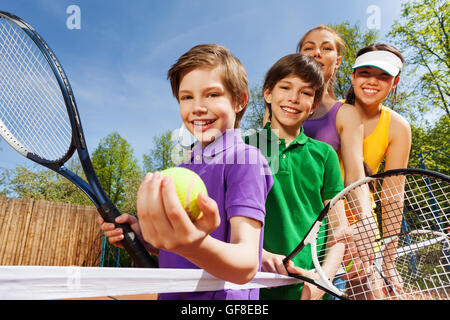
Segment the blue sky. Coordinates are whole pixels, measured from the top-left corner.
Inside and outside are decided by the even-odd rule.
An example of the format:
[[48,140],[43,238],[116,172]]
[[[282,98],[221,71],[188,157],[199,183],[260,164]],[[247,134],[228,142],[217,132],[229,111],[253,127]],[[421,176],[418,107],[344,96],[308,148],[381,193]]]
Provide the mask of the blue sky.
[[[15,14],[31,24],[46,41],[56,54],[68,76],[75,94],[89,149],[93,151],[101,139],[114,131],[119,132],[131,145],[140,162],[143,154],[151,150],[153,137],[169,129],[174,130],[181,125],[177,102],[172,96],[166,72],[179,56],[198,43],[218,43],[226,46],[240,59],[246,68],[251,87],[260,83],[267,69],[282,56],[294,52],[298,41],[307,30],[319,24],[338,23],[348,19],[351,23],[360,23],[362,30],[367,30],[368,7],[375,4],[380,10],[380,36],[382,41],[395,19],[400,17],[401,0],[325,0],[319,1],[283,0],[109,0],[1,0],[0,9]],[[0,141],[0,167],[12,168],[19,164],[26,165],[30,162],[14,152],[5,142]],[[69,29],[65,23],[70,16],[65,10],[71,5],[77,5],[80,9],[81,29]]]

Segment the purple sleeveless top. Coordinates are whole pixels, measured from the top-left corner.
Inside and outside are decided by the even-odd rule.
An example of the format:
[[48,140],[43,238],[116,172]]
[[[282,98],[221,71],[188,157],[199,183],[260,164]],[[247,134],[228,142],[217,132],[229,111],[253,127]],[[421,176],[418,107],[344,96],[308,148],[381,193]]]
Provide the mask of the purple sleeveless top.
[[303,123],[304,133],[311,138],[330,144],[334,149],[336,151],[338,151],[340,147],[340,140],[338,132],[336,126],[336,116],[339,109],[343,104],[343,102],[337,102],[326,115],[321,118],[315,119],[308,119]]

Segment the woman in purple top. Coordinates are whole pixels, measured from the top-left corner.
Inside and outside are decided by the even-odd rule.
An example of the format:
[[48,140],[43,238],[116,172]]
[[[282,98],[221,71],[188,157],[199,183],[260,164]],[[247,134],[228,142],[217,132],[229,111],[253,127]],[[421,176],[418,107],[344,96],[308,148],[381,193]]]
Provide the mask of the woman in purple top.
[[336,31],[327,26],[321,25],[308,31],[299,42],[297,49],[299,52],[313,56],[322,66],[327,88],[319,106],[311,117],[303,123],[305,132],[308,136],[321,141],[329,143],[337,152],[341,163],[342,174],[344,179],[344,185],[347,186],[353,182],[365,177],[363,162],[363,147],[364,129],[361,114],[358,109],[351,105],[337,101],[333,90],[333,86],[339,66],[342,60],[340,53],[344,48],[344,42]]
[[[327,85],[321,102],[315,112],[303,124],[305,134],[313,138],[330,144],[338,154],[345,186],[365,177],[363,151],[364,129],[362,114],[359,109],[354,106],[337,101],[333,89],[334,82],[342,59],[340,53],[345,46],[343,40],[336,31],[326,25],[319,25],[306,33],[298,43],[297,51],[314,57],[317,62],[321,65]],[[349,195],[359,200],[360,208],[352,208],[353,212],[359,211],[360,217],[371,217],[370,193],[368,189],[362,189]],[[363,247],[357,247],[361,253],[362,261],[366,268],[371,264],[372,257],[365,252]],[[346,285],[342,279],[336,277],[335,285],[342,288]],[[363,221],[372,221],[368,219]]]
[[[140,186],[137,199],[137,209],[139,221],[134,217],[123,214],[117,222],[129,222],[148,250],[159,254],[159,267],[164,268],[201,268],[220,279],[240,284],[250,281],[261,268],[261,259],[266,197],[273,183],[271,172],[267,162],[258,149],[244,143],[238,128],[248,100],[248,82],[245,70],[239,61],[224,47],[217,45],[198,45],[181,56],[168,73],[173,93],[180,105],[180,114],[184,125],[198,140],[188,161],[180,165],[196,172],[205,183],[209,195],[200,194],[197,199],[203,216],[192,223],[178,199],[173,181],[157,172],[147,174]],[[216,291],[160,294],[157,299],[239,299],[259,299],[259,289]],[[122,238],[121,230],[100,220],[101,228],[111,243],[117,245]]]

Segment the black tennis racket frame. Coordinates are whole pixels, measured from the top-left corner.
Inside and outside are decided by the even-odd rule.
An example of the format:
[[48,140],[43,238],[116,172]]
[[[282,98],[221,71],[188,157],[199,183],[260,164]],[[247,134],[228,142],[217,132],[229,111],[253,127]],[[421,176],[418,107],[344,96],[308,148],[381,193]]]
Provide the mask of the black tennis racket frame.
[[[81,189],[95,205],[99,213],[105,221],[110,222],[123,229],[124,238],[122,244],[130,256],[138,267],[156,268],[157,264],[153,259],[133,232],[128,224],[119,224],[115,223],[115,218],[121,214],[105,193],[101,186],[93,167],[87,147],[75,99],[70,84],[62,67],[58,60],[44,40],[42,39],[32,27],[20,18],[7,12],[0,11],[0,16],[5,16],[11,20],[19,22],[23,27],[19,25],[24,32],[32,39],[46,59],[54,74],[59,86],[65,102],[66,108],[70,121],[72,129],[72,139],[70,147],[64,156],[56,161],[51,161],[44,159],[33,153],[29,153],[25,156],[31,160],[48,168],[67,178]],[[88,183],[64,166],[64,163],[71,158],[76,149]]]

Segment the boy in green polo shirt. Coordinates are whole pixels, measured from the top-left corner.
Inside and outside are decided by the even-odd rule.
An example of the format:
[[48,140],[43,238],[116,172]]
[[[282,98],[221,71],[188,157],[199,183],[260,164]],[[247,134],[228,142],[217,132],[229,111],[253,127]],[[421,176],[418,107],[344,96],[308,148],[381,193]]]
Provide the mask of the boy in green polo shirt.
[[[262,261],[262,271],[279,273],[287,275],[282,259],[298,245],[312,225],[328,200],[332,198],[344,188],[337,154],[330,145],[307,137],[303,132],[302,124],[318,106],[324,90],[323,72],[320,65],[311,57],[297,53],[282,58],[267,72],[263,88],[264,98],[270,114],[269,120],[264,129],[244,138],[245,142],[257,146],[268,160],[273,174],[274,184],[266,199],[266,220],[264,228],[264,247]],[[260,290],[260,299],[321,299],[324,293],[312,284],[294,285]],[[309,247],[293,258],[294,265],[307,271],[314,268]],[[289,267],[289,272],[296,272],[293,268]],[[328,276],[333,279],[334,274]]]

